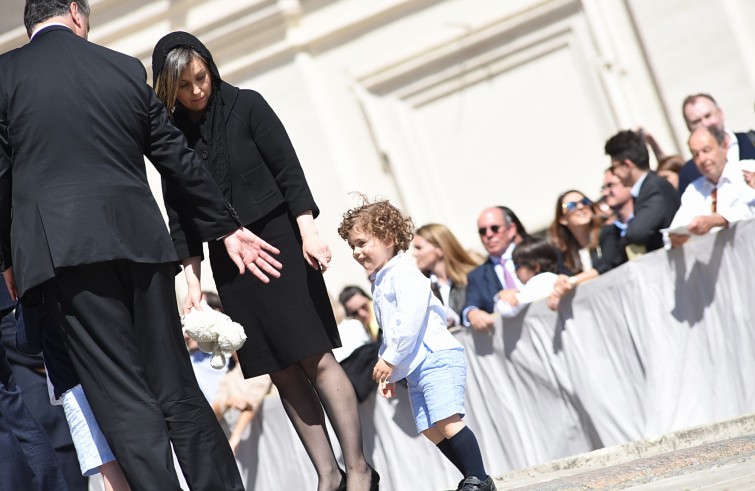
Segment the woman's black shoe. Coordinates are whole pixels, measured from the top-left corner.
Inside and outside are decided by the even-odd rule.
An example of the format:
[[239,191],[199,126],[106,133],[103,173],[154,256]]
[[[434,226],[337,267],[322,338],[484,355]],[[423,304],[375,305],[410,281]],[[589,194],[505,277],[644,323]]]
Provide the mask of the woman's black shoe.
[[377,472],[376,470],[371,467],[370,466],[371,474],[371,480],[370,491],[379,491],[379,486],[380,476]]

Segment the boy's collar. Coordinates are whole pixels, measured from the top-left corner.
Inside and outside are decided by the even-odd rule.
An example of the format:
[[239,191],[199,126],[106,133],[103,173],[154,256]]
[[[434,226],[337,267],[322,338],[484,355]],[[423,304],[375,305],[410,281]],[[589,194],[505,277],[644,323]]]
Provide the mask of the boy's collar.
[[399,261],[403,259],[404,251],[400,251],[390,259],[382,268],[370,275],[370,281],[375,282],[380,277],[384,276],[385,273],[391,268]]

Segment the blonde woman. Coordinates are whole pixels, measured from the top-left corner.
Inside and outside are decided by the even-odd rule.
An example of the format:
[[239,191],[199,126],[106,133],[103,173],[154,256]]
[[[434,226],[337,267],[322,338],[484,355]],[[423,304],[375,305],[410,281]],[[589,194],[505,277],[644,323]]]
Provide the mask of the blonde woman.
[[465,250],[451,231],[444,224],[430,223],[417,228],[413,244],[413,254],[420,270],[430,278],[434,293],[439,297],[446,309],[448,323],[448,327],[461,325],[460,318],[464,306],[467,281],[467,274],[479,265]]

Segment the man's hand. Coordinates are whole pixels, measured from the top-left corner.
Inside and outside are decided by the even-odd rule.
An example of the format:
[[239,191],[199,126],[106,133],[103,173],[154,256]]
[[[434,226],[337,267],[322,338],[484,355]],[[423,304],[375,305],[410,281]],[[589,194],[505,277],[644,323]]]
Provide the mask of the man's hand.
[[519,305],[519,302],[517,297],[518,289],[508,289],[499,291],[497,295],[497,299],[502,300],[511,306],[515,307]]
[[12,266],[3,272],[4,279],[6,286],[11,298],[14,302],[17,301],[17,295],[15,283],[15,278]]
[[744,179],[748,186],[755,188],[755,172],[754,172],[743,170],[743,175]]
[[395,366],[387,362],[384,359],[380,358],[376,364],[373,369],[373,375],[372,377],[375,382],[379,384],[384,384],[388,382]]
[[689,240],[690,236],[688,235],[669,233],[668,236],[672,246],[672,248],[677,248],[683,245]]
[[690,233],[697,235],[703,235],[708,233],[713,228],[718,226],[723,227],[728,226],[728,222],[724,217],[717,213],[712,213],[714,214],[694,217],[687,227]]
[[395,396],[395,383],[381,383],[379,387],[379,392],[384,398],[389,399]]
[[494,324],[494,315],[479,309],[475,309],[470,311],[467,315],[470,322],[471,327],[476,331],[480,331],[481,332],[491,330]]
[[223,239],[225,245],[229,256],[239,269],[239,274],[244,274],[245,269],[247,269],[264,283],[268,283],[270,281],[267,275],[275,277],[280,277],[279,271],[282,267],[281,263],[272,257],[270,253],[278,255],[280,251],[263,240],[245,228],[242,227]]

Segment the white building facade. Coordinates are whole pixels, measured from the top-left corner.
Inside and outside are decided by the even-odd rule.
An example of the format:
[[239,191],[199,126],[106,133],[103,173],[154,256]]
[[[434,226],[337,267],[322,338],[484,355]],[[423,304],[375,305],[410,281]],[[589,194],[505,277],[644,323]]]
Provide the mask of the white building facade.
[[[322,213],[317,225],[335,253],[326,281],[334,294],[347,283],[367,284],[364,274],[335,230],[344,211],[357,204],[350,191],[389,198],[413,217],[417,226],[430,222],[446,223],[467,248],[481,250],[475,231],[479,210],[498,203],[511,207],[530,230],[543,230],[552,220],[557,194],[573,187],[598,198],[603,171],[610,163],[603,152],[604,141],[618,130],[642,126],[654,135],[666,152],[689,156],[680,104],[687,94],[706,92],[714,95],[725,112],[727,126],[740,132],[754,127],[755,56],[750,50],[755,44],[755,2],[742,0],[110,0],[91,0],[91,41],[140,58],[149,70],[152,47],[161,36],[175,30],[187,30],[201,39],[213,53],[223,78],[232,84],[259,91],[275,109],[290,134]],[[0,53],[22,45],[28,40],[22,25],[23,0],[2,0],[0,7]]]

